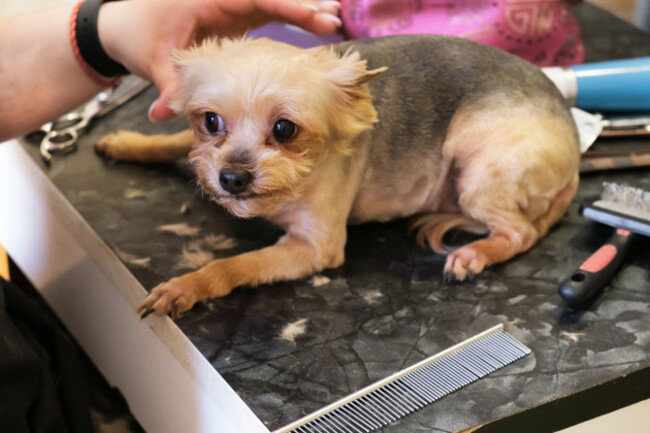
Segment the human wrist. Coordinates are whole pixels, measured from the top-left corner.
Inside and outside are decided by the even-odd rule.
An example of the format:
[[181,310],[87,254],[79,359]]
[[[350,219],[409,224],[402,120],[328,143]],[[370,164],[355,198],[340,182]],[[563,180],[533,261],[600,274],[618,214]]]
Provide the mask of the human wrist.
[[111,45],[107,43],[107,38],[100,33],[100,18],[104,13],[106,6],[111,4],[114,0],[84,0],[79,5],[77,9],[78,11],[75,23],[76,45],[81,59],[100,76],[112,79],[130,73],[110,52],[105,49]]
[[125,64],[119,48],[120,44],[120,33],[123,32],[120,23],[121,6],[119,1],[111,1],[103,4],[99,10],[97,22],[97,30],[100,42],[105,53],[113,60],[121,64]]
[[[70,13],[69,18],[68,31],[71,50],[78,65],[82,69],[86,76],[96,84],[102,87],[113,87],[117,84],[117,80],[113,78],[108,78],[101,75],[87,62],[80,46],[80,42],[84,52],[87,56],[89,47],[85,36],[88,32],[88,27],[93,25],[87,23],[88,20],[83,18],[84,14],[80,15],[80,9],[83,5],[83,0],[75,5]],[[95,38],[97,39],[96,33]]]

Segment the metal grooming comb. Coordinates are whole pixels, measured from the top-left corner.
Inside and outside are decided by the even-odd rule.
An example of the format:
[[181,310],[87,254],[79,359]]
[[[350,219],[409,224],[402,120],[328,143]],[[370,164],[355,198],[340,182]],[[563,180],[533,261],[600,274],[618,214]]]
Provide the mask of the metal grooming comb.
[[280,433],[367,433],[391,423],[529,354],[531,350],[503,330],[503,325],[498,325],[373,384],[273,432]]

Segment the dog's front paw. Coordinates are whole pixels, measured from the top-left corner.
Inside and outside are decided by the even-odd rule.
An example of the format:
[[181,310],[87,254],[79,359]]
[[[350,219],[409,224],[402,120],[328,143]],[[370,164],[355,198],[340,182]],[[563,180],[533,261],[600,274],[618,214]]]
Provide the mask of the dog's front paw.
[[158,285],[150,293],[144,300],[137,310],[137,314],[142,314],[143,318],[153,312],[159,315],[163,315],[171,313],[172,319],[177,319],[181,313],[190,309],[198,300],[196,283],[191,279],[180,277]]
[[146,140],[146,136],[139,133],[128,131],[120,131],[103,136],[95,145],[95,150],[113,159],[122,160],[131,159],[133,150],[138,144]]
[[448,255],[444,269],[444,278],[445,282],[449,283],[457,281],[473,280],[474,276],[480,273],[488,263],[488,258],[479,250],[468,245],[455,250]]

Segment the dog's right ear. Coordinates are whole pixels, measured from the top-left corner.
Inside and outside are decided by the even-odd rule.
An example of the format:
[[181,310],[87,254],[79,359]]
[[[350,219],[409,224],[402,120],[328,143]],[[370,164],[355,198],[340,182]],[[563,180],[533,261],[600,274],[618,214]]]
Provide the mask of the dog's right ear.
[[191,65],[197,62],[197,57],[194,49],[190,49],[186,50],[174,50],[172,57],[176,71],[180,78],[180,82],[178,87],[170,100],[169,107],[178,115],[187,115],[185,108],[190,97],[189,92],[189,82],[191,79]]
[[191,98],[192,90],[198,86],[201,75],[202,65],[206,63],[206,59],[210,54],[214,54],[220,47],[220,40],[216,39],[207,39],[200,44],[191,47],[187,49],[177,49],[173,51],[172,58],[175,68],[180,78],[180,82],[179,87],[172,97],[169,106],[177,115],[187,115],[187,105]]

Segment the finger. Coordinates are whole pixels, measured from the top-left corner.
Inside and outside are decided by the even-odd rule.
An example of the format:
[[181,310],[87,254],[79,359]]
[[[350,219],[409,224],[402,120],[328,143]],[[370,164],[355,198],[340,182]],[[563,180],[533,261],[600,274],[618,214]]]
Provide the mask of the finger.
[[340,9],[340,2],[332,0],[322,2],[311,0],[252,0],[257,8],[269,14],[272,20],[277,20],[284,21],[299,26],[306,30],[319,34],[326,34],[335,31],[337,27],[341,27],[341,21],[337,16]]
[[[338,15],[340,8],[340,1],[332,0],[322,2],[313,0],[253,0],[257,7],[268,12],[272,20],[277,20],[284,21],[299,26],[306,30],[319,34],[327,34],[332,32],[342,25],[341,21]],[[271,3],[266,5],[262,3]]]
[[341,8],[341,3],[336,0],[328,0],[326,1],[322,1],[318,2],[317,6],[320,13],[325,13],[336,16],[339,12]]
[[153,63],[151,67],[151,76],[161,95],[154,101],[149,110],[149,118],[151,122],[168,120],[174,117],[175,113],[169,108],[169,104],[173,95],[179,87],[180,83],[180,79],[170,57],[164,57],[161,61]]
[[236,2],[228,1],[215,2],[215,5],[228,15],[243,16],[251,16],[261,13],[272,17],[294,22],[305,21],[309,21],[314,15],[320,11],[318,7],[318,2],[311,0],[241,0]]
[[175,112],[169,108],[169,103],[172,95],[161,94],[161,96],[153,102],[149,110],[148,116],[150,121],[153,122],[164,121],[169,120],[175,117]]
[[211,8],[203,8],[198,17],[201,25],[212,28],[222,25],[226,26],[245,21],[261,25],[274,20],[282,21],[299,26],[306,30],[319,34],[325,34],[333,32],[341,23],[340,19],[329,11],[334,12],[336,8],[332,2],[327,2],[324,12],[320,10],[317,1],[297,0],[241,0],[234,2],[213,2]]
[[295,24],[306,30],[321,35],[326,35],[334,32],[342,26],[342,22],[340,18],[335,14],[323,13],[317,13],[314,17],[310,23],[303,25],[299,23]]

